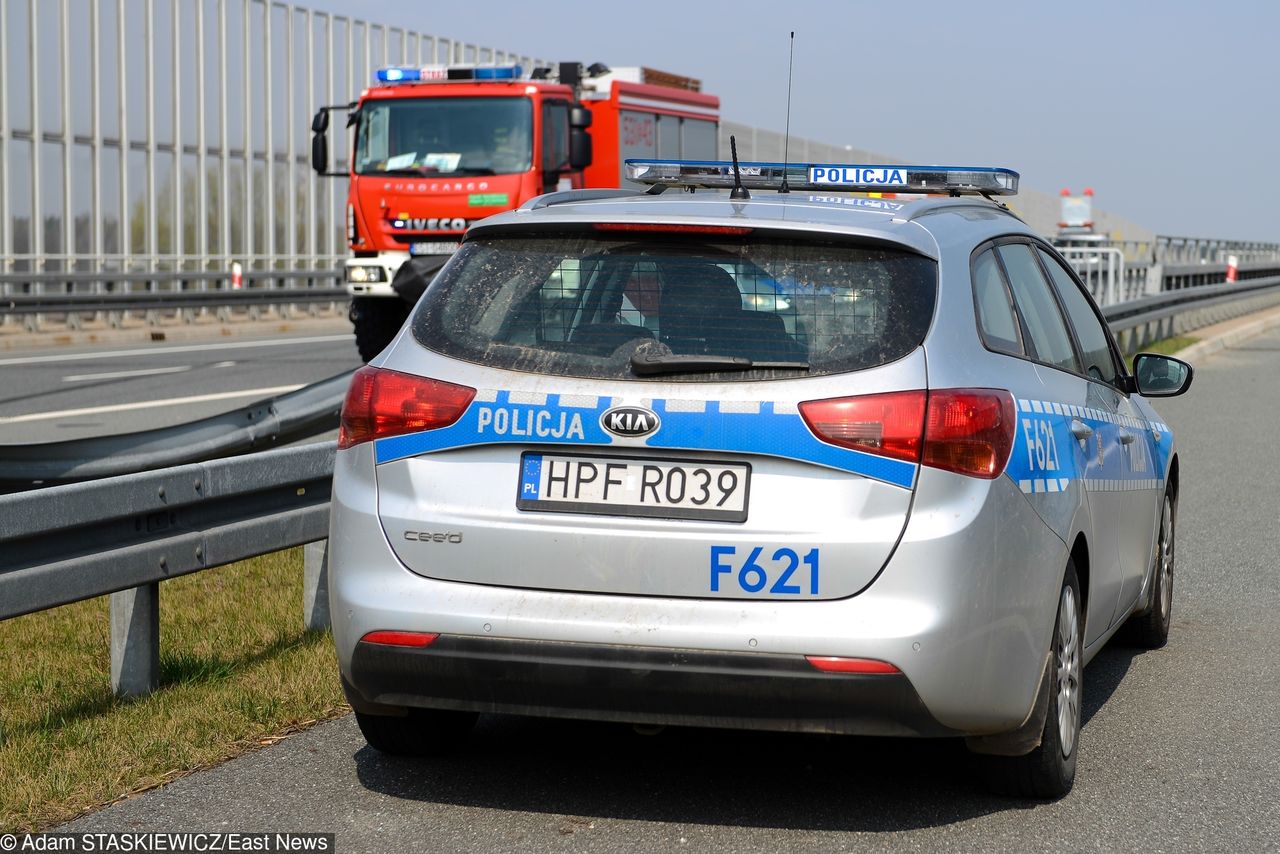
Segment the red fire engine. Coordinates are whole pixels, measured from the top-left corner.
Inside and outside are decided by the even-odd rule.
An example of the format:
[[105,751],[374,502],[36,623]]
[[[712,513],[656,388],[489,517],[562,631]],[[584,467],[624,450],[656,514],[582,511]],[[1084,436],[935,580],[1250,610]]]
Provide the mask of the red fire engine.
[[[351,104],[322,107],[313,119],[312,165],[319,174],[348,176],[347,236],[352,254],[344,268],[358,350],[367,362],[393,339],[428,281],[453,252],[467,227],[475,220],[517,207],[538,194],[569,188],[626,186],[622,165],[627,158],[714,159],[718,156],[719,98],[701,92],[699,81],[645,68],[610,69],[597,63],[584,70],[578,63],[561,63],[558,68],[538,68],[526,76],[519,66],[442,66],[382,68],[375,73],[378,81]],[[330,111],[346,110],[353,135],[349,172],[329,173],[327,135]]]

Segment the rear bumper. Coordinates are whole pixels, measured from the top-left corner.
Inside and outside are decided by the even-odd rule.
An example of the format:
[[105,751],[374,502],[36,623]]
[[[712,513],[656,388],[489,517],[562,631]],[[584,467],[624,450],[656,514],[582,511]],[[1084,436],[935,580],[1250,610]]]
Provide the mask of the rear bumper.
[[948,736],[960,734],[934,720],[907,677],[901,674],[839,674],[818,672],[800,655],[737,653],[443,635],[427,648],[395,647],[358,642],[353,653],[347,689],[357,710],[364,703],[659,724],[898,736]]

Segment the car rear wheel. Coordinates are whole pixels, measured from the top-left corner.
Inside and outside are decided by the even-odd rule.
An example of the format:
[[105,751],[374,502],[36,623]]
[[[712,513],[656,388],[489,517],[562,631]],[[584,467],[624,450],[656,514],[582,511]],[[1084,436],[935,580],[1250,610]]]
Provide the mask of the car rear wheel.
[[454,751],[474,726],[478,717],[476,713],[447,710],[410,708],[405,716],[386,716],[355,712],[357,723],[367,743],[379,752],[399,756],[440,756]]
[[1170,492],[1165,492],[1158,538],[1153,562],[1149,606],[1146,611],[1130,618],[1125,630],[1125,638],[1135,645],[1149,649],[1157,649],[1166,645],[1170,629],[1175,548],[1176,505]]
[[1084,615],[1081,605],[1080,587],[1073,561],[1068,561],[1059,599],[1057,617],[1051,649],[1049,702],[1039,746],[1024,756],[981,756],[988,785],[998,793],[1024,798],[1055,799],[1068,794],[1074,782],[1081,725]]

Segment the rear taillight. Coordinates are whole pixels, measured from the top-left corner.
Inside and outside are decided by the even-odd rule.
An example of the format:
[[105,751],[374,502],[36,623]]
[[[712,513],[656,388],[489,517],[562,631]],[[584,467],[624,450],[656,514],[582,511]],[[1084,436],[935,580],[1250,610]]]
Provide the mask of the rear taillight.
[[827,442],[852,449],[991,480],[1003,473],[1015,435],[1015,413],[1012,396],[1006,391],[982,389],[947,389],[930,391],[918,390],[805,402],[798,405],[802,416],[815,435]]
[[1004,471],[1015,438],[1016,420],[1013,398],[1008,392],[982,389],[949,389],[929,392],[928,417],[923,463],[931,467],[987,479],[994,479]]
[[376,439],[445,427],[457,421],[475,396],[475,389],[383,369],[367,366],[355,372],[343,404],[337,448],[342,449]]
[[804,402],[799,405],[800,413],[815,435],[827,442],[856,450],[911,462],[919,462],[927,394],[924,390],[918,390]]

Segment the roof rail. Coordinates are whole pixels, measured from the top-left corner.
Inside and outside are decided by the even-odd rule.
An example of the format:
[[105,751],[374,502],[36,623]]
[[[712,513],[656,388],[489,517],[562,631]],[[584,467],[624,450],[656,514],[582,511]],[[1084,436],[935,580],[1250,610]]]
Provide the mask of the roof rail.
[[601,199],[629,197],[645,195],[644,191],[628,189],[597,188],[599,189],[578,189],[552,192],[535,197],[524,204],[518,209],[525,211],[536,210],[560,204]]
[[967,207],[974,207],[989,211],[995,209],[1025,224],[1025,219],[1001,201],[993,198],[981,199],[969,197],[959,198],[948,198],[939,197],[924,199],[914,202],[908,212],[904,220],[910,222],[931,214]]

